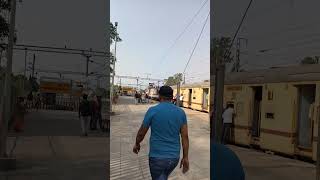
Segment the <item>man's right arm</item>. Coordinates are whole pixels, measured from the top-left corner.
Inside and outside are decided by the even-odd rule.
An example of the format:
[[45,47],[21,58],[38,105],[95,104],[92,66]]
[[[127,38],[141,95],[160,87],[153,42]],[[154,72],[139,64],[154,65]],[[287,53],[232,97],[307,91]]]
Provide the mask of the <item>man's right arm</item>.
[[188,128],[187,124],[184,124],[181,128],[181,136],[182,140],[183,152],[183,158],[188,158],[189,144],[188,132]]
[[189,161],[188,156],[189,146],[188,129],[188,128],[187,124],[183,124],[185,125],[182,125],[181,129],[180,129],[182,141],[183,153],[183,157],[181,163],[180,168],[183,167],[183,173],[187,172],[189,169]]

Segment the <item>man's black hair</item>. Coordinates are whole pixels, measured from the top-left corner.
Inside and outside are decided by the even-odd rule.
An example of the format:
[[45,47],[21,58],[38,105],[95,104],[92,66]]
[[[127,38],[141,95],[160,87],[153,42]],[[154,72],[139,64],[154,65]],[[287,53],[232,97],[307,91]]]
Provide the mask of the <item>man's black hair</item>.
[[172,99],[173,97],[173,89],[169,86],[162,86],[159,91],[159,96],[160,96],[166,99]]

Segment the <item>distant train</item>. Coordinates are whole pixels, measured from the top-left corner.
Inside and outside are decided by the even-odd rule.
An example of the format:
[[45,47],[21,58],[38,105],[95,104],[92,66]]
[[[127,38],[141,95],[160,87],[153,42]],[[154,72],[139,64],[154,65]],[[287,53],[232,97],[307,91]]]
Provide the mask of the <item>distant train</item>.
[[136,88],[130,87],[121,87],[120,94],[124,96],[133,96],[136,90],[134,89]]
[[147,92],[146,91],[147,94],[149,99],[158,100],[159,100],[159,97],[158,88],[154,87],[150,87],[146,90]]
[[[277,153],[308,158],[315,161],[317,160],[317,152],[318,130],[320,115],[320,65],[303,65],[301,66],[289,67],[268,69],[251,72],[239,72],[226,75],[224,91],[224,108],[227,103],[233,103],[235,108],[236,114],[234,121],[233,136],[232,140],[235,144],[258,147],[264,150],[269,150]],[[182,106],[187,108],[210,112],[210,90],[213,86],[209,87],[209,83],[198,83],[200,84],[182,85],[180,91],[183,96],[183,101]],[[174,94],[178,91],[174,86]]]

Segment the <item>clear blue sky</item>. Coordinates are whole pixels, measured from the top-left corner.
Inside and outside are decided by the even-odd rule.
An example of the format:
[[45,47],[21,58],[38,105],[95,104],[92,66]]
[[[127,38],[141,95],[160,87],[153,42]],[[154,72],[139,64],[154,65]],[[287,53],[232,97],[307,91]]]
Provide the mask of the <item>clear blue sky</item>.
[[[186,32],[171,50],[168,55],[167,52],[174,41],[183,30],[205,1],[206,0],[163,0],[159,1],[141,0],[111,0],[111,22],[118,21],[118,31],[123,41],[117,44],[117,55],[118,61],[116,65],[116,74],[121,75],[128,75],[132,76],[147,77],[146,73],[150,73],[149,77],[163,79],[176,73],[183,72],[186,64],[196,41],[207,16],[209,12],[210,6],[209,1],[199,14],[193,23]],[[209,49],[210,27],[209,19],[193,57],[186,71],[186,81],[201,81],[205,79],[209,79]],[[114,45],[110,48],[113,52]],[[167,54],[166,58],[162,57]],[[136,81],[130,81],[133,83]]]

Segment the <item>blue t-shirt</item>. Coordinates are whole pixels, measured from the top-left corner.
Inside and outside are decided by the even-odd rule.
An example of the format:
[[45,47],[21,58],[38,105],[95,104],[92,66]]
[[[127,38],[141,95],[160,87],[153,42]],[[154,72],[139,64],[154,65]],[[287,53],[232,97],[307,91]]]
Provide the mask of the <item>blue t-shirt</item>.
[[187,123],[186,113],[180,108],[171,103],[167,102],[161,102],[161,103],[148,109],[148,110],[144,118],[143,125],[145,128],[151,127],[150,148],[149,157],[166,158],[180,158],[180,129],[183,125]]
[[211,146],[211,161],[213,161],[213,165],[210,166],[211,170],[211,179],[214,180],[245,180],[245,173],[243,168],[241,162],[235,153],[227,147],[225,145],[213,143]]

